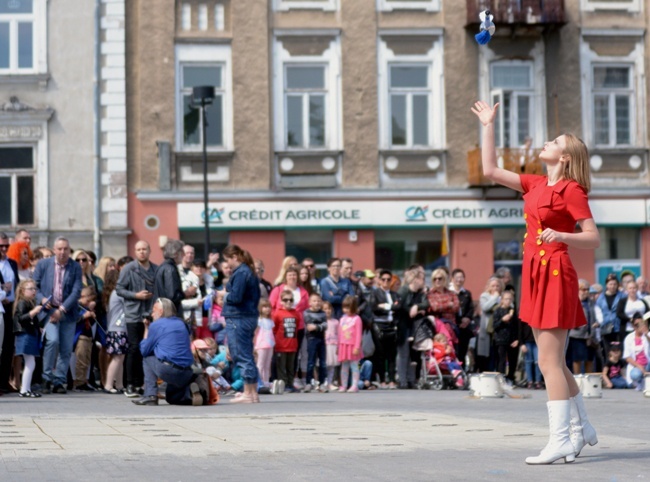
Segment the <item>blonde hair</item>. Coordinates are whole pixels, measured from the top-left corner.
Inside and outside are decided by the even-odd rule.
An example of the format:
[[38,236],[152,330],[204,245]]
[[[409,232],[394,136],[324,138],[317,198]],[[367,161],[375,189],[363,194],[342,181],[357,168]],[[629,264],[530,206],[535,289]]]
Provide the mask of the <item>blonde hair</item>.
[[15,293],[15,301],[13,305],[13,311],[12,315],[15,315],[17,307],[20,301],[24,300],[28,303],[30,303],[32,307],[36,305],[34,300],[27,300],[24,294],[25,288],[29,285],[34,285],[36,288],[36,282],[31,279],[27,279],[20,282],[16,288]]
[[442,333],[439,333],[435,335],[433,339],[434,342],[443,343],[448,343],[448,340],[446,335]]
[[495,280],[498,282],[499,286],[499,292],[502,294],[505,288],[504,283],[502,279],[495,276],[491,276],[488,280],[485,287],[484,292],[489,292],[490,288],[490,284]]
[[565,163],[563,175],[565,179],[576,181],[580,186],[584,188],[587,193],[590,191],[591,183],[590,175],[589,156],[588,150],[584,142],[576,136],[570,133],[564,133],[566,144],[564,153],[570,157],[570,161]]
[[286,272],[290,266],[298,264],[297,259],[293,256],[287,256],[283,260],[279,274],[274,283],[275,286],[278,286],[284,283],[286,275]]
[[103,281],[105,281],[106,271],[107,273],[108,268],[111,264],[114,265],[116,264],[116,260],[111,257],[105,256],[100,259],[96,268],[93,274],[98,277]]
[[431,277],[432,281],[434,277],[441,277],[444,279],[445,285],[446,286],[448,282],[448,276],[447,271],[441,268],[438,268],[433,271],[431,275]]

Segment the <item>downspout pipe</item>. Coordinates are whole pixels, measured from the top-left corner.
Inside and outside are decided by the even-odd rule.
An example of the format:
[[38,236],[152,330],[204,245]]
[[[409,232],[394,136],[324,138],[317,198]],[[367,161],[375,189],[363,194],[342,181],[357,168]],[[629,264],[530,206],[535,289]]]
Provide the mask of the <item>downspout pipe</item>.
[[93,196],[94,200],[93,245],[93,249],[99,259],[102,255],[101,250],[101,164],[101,105],[100,101],[101,91],[101,0],[95,0],[94,59],[94,76],[93,81],[94,101],[93,118],[94,132],[93,145],[94,149],[93,164],[94,180],[93,184],[94,192]]

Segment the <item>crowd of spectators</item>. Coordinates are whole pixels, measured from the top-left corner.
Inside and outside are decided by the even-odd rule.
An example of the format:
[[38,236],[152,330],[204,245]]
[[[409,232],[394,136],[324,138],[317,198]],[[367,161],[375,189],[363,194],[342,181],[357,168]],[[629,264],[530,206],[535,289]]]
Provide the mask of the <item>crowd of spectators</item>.
[[[139,405],[156,405],[162,396],[168,403],[197,405],[215,403],[221,396],[239,396],[239,401],[257,402],[259,393],[355,391],[366,389],[408,389],[418,387],[422,355],[414,341],[416,328],[426,318],[443,324],[446,336],[437,338],[439,355],[456,354],[459,364],[453,368],[470,372],[499,371],[515,386],[543,390],[544,382],[537,364],[537,349],[531,328],[518,319],[516,290],[508,268],[501,268],[487,280],[484,291],[475,297],[466,289],[463,269],[434,268],[428,280],[422,265],[408,266],[400,277],[388,269],[355,269],[352,258],[330,258],[320,278],[314,260],[286,256],[274,281],[266,281],[264,260],[234,255],[222,258],[215,252],[206,260],[197,259],[193,247],[172,239],[162,248],[163,262],[158,266],[150,261],[151,247],[143,240],[134,245],[135,258],[97,258],[91,250],[72,249],[67,239],[59,236],[52,247],[32,247],[29,232],[20,229],[12,240],[0,232],[0,395],[15,391],[23,398],[37,398],[46,393],[65,394],[68,390],[126,395]],[[604,388],[643,388],[645,375],[650,371],[650,339],[648,332],[650,293],[647,280],[628,272],[607,275],[605,287],[580,279],[579,294],[588,324],[570,331],[565,361],[574,374],[602,372]],[[245,271],[255,285],[240,294],[234,279]],[[245,303],[245,317],[228,304]],[[442,339],[450,348],[439,347]]]

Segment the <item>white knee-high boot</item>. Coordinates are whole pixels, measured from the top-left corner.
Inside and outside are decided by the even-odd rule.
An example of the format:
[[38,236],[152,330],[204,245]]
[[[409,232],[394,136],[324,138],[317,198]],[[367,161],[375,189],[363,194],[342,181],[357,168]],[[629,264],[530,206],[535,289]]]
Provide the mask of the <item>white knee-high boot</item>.
[[582,395],[580,393],[571,399],[570,439],[574,447],[576,458],[587,443],[592,446],[598,443],[598,440],[596,431],[589,421],[587,415]]
[[568,400],[547,401],[550,437],[546,446],[541,452],[539,456],[526,458],[525,462],[530,465],[545,464],[551,464],[557,460],[564,458],[566,463],[575,461],[575,456],[574,447],[569,437],[570,427],[570,412],[571,402]]

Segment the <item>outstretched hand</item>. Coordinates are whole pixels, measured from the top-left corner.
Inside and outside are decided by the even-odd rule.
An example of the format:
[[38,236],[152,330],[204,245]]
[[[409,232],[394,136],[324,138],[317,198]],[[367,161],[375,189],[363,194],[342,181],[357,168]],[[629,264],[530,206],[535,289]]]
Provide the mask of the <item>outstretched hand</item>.
[[482,101],[477,101],[471,109],[471,110],[479,119],[483,126],[486,126],[494,122],[494,121],[499,103],[497,103],[491,108],[486,102]]

